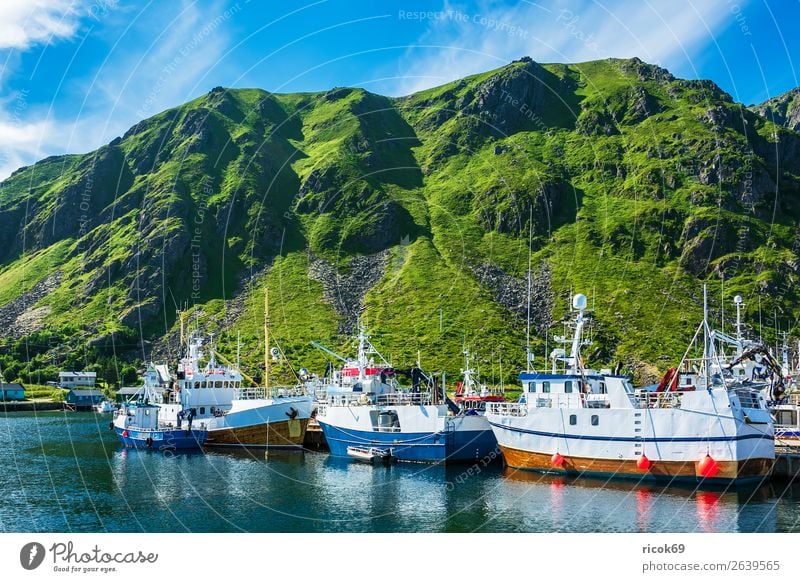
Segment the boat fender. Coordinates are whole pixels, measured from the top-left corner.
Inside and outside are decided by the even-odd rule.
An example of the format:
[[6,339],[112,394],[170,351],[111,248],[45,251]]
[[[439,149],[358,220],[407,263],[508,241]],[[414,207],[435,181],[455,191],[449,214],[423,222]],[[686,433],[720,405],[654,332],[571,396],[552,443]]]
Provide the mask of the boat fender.
[[152,447],[153,441],[151,437],[147,437],[146,442],[145,440],[146,445],[148,448]]
[[113,421],[111,422],[109,422],[109,430],[113,430],[114,429],[114,425]]
[[285,412],[285,413],[289,418],[293,420],[297,417],[299,411],[294,408],[295,407],[290,407],[289,411]]

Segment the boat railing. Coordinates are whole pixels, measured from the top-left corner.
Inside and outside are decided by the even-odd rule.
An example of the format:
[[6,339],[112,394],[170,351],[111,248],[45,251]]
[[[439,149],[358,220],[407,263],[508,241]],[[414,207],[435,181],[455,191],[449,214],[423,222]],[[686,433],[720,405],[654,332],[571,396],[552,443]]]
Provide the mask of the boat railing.
[[515,417],[526,416],[528,408],[526,403],[512,402],[488,402],[486,410],[488,414],[503,416],[511,416]]
[[286,387],[272,388],[267,391],[264,387],[246,388],[241,388],[237,390],[236,395],[237,399],[242,400],[249,400],[271,398],[277,398],[299,396],[305,396],[305,390],[301,387]]
[[378,395],[376,404],[384,405],[429,405],[433,403],[433,398],[431,393],[427,392],[416,393],[398,392],[397,393],[393,393]]
[[372,405],[428,405],[433,404],[433,397],[431,393],[398,392],[378,395],[360,392],[355,392],[351,393],[334,394],[324,401],[328,406],[349,406]]
[[236,398],[240,400],[244,400],[263,399],[266,397],[266,392],[264,388],[242,388],[237,390],[236,394]]
[[675,392],[671,391],[661,392],[657,392],[642,390],[638,390],[635,395],[633,404],[638,408],[679,408],[681,405],[682,392]]

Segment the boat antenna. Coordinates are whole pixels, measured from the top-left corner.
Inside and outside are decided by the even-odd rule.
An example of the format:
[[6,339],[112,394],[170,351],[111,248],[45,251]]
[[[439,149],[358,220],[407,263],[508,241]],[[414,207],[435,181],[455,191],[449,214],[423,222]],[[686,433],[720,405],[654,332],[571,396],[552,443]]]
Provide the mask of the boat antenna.
[[265,341],[264,346],[265,382],[265,396],[268,396],[269,391],[270,375],[269,341],[269,313],[268,292],[268,288],[265,284],[264,291],[264,337]]
[[240,361],[241,339],[241,334],[240,330],[237,330],[237,356],[236,365],[237,369],[240,369]]
[[532,241],[532,213],[533,205],[531,204],[529,211],[529,226],[528,249],[527,282],[527,299],[526,322],[526,371],[531,372],[531,359],[530,339],[531,317],[530,309],[531,303],[531,292],[532,284],[531,263]]
[[721,330],[724,335],[725,323],[725,312],[724,307],[725,303],[724,284],[724,273],[720,273],[721,279]]
[[177,359],[179,360],[183,357],[184,351],[184,331],[183,312],[179,307],[176,312],[177,317],[179,321],[179,342],[177,352]]
[[741,315],[741,311],[744,306],[742,297],[739,295],[734,296],[734,303],[736,307],[736,339],[740,350],[743,337],[742,330]]
[[710,389],[709,378],[709,364],[708,360],[710,356],[708,343],[709,339],[708,316],[707,293],[707,286],[704,282],[703,289],[703,340],[704,344],[703,349],[703,370],[705,381],[705,385],[707,389]]

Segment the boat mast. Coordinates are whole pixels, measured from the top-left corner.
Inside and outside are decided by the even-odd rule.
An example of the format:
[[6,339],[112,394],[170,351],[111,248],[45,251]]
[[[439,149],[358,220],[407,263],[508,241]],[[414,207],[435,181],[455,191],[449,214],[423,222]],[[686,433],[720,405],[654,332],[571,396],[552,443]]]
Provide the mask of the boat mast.
[[704,344],[703,351],[703,373],[705,381],[705,386],[708,390],[709,386],[709,360],[710,356],[709,349],[708,307],[707,302],[707,285],[703,284],[703,340]]
[[578,373],[583,374],[580,364],[580,348],[582,341],[582,332],[584,324],[584,311],[586,307],[586,297],[581,294],[576,294],[573,299],[572,304],[573,308],[577,310],[578,314],[576,319],[575,328],[569,361],[570,370],[565,371],[569,374],[574,374]]
[[180,322],[180,338],[179,353],[183,350],[184,344],[184,326],[183,311],[179,309],[178,313]]
[[264,308],[265,312],[264,319],[264,330],[265,344],[264,353],[265,375],[265,397],[268,397],[270,384],[270,370],[269,347],[269,315],[268,292],[268,287],[265,286],[264,291]]
[[[531,268],[532,224],[532,211],[533,205],[531,204],[529,215],[528,261],[527,278],[527,300],[526,323],[526,371],[530,373],[531,369],[530,331],[531,318],[530,315],[531,293],[532,284],[531,277]],[[545,356],[545,364],[546,362],[546,354]]]

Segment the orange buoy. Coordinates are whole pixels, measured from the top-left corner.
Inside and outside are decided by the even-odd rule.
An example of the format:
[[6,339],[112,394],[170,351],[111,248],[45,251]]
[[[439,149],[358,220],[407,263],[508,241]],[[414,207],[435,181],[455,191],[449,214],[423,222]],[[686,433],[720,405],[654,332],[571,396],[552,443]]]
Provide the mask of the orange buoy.
[[643,453],[637,460],[636,464],[639,469],[646,471],[652,466],[652,463]]
[[551,464],[556,467],[560,467],[563,465],[564,461],[564,457],[557,452],[556,451],[551,458]]
[[699,471],[701,476],[705,478],[710,478],[715,476],[719,471],[719,467],[717,462],[711,457],[707,454],[700,462],[698,466]]

